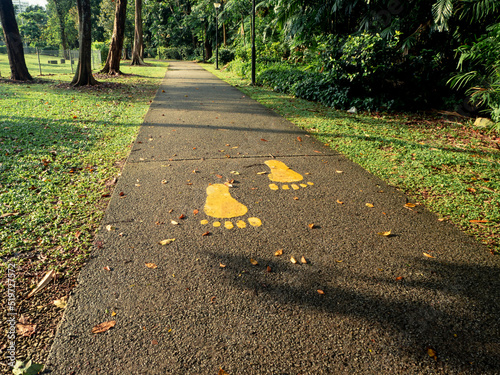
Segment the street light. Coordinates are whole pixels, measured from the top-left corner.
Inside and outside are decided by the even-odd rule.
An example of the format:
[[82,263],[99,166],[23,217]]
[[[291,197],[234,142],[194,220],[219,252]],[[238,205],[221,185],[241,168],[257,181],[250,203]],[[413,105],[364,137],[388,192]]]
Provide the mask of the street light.
[[252,3],[252,39],[251,60],[251,79],[252,85],[255,85],[256,65],[256,59],[255,38],[255,0],[253,0]]
[[221,6],[221,3],[215,1],[214,6],[216,10],[216,70],[218,70],[218,10]]

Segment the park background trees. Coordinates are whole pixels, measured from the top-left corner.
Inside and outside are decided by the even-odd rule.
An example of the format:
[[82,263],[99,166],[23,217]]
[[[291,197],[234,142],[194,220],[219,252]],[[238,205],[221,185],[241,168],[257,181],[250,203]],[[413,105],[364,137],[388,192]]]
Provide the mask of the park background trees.
[[[369,110],[428,109],[434,106],[459,109],[471,113],[480,110],[488,110],[496,120],[500,122],[499,85],[500,69],[498,64],[500,7],[497,0],[370,0],[345,1],[341,0],[260,0],[256,8],[257,83],[341,109],[357,108]],[[92,25],[91,37],[94,47],[101,49],[103,58],[107,56],[104,73],[119,73],[120,60],[129,58],[132,50],[134,64],[144,58],[212,60],[215,48],[215,8],[212,0],[138,0],[135,7],[123,0],[90,0]],[[20,16],[24,23],[20,28],[25,42],[33,46],[59,46],[62,50],[78,47],[77,35],[78,13],[72,0],[49,0],[45,18],[38,7]],[[219,14],[219,58],[223,66],[242,74],[249,74],[250,64],[252,2],[248,0],[221,0]]]

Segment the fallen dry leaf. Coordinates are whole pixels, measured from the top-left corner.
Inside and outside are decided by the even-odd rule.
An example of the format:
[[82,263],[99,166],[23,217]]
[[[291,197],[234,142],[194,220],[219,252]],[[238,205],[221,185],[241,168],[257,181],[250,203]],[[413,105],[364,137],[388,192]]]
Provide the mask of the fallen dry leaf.
[[307,264],[308,263],[305,257],[303,256],[302,256],[300,261],[302,262],[300,263]]
[[370,203],[366,203],[366,206],[370,208],[373,208],[374,206],[374,205]]
[[163,246],[166,245],[167,245],[175,241],[175,238],[171,238],[173,239],[166,239],[159,242],[159,244]]
[[429,254],[424,252],[423,255],[426,257],[431,258],[435,258],[435,257]]
[[318,294],[323,295],[326,293],[322,290],[320,289],[317,290]]
[[406,202],[405,207],[412,208],[416,207],[416,204],[412,203],[407,203]]
[[201,235],[203,236],[209,236],[211,233],[208,231],[206,231],[206,232]]
[[315,228],[315,224],[313,223],[309,224],[308,223],[308,227],[311,229],[314,229]]
[[236,175],[240,175],[240,173],[236,171],[232,171],[229,173]]
[[257,172],[257,175],[263,175],[267,174],[267,172]]
[[65,309],[67,305],[67,296],[65,296],[57,300],[54,300],[53,303],[56,307],[63,309]]
[[400,276],[395,278],[396,281],[400,281],[403,280],[404,277]]
[[106,321],[108,322],[104,322],[97,325],[92,328],[92,333],[96,334],[98,333],[102,333],[107,331],[111,328],[115,326],[116,322],[117,321]]
[[297,138],[297,141],[302,142],[302,139],[299,135]]
[[193,212],[193,215],[197,215],[199,212],[198,208],[197,210],[196,208]]
[[277,250],[274,254],[276,256],[281,256],[283,253],[283,249],[281,249]]
[[161,182],[162,184],[166,184],[167,182],[166,178],[165,180],[164,178]]
[[145,263],[145,266],[148,268],[152,269],[156,269],[157,267],[157,265],[153,263]]
[[261,137],[261,141],[268,142],[266,139],[262,138]]
[[111,225],[108,225],[105,227],[107,231],[114,231],[116,228]]
[[113,315],[113,317],[117,315],[117,313],[113,311],[111,314],[112,317]]
[[290,260],[293,264],[297,264],[297,260],[292,256],[290,259]]
[[35,324],[22,324],[18,323],[17,325],[16,323],[17,333],[19,336],[28,337],[35,333],[37,325]]
[[180,220],[185,219],[185,215],[183,214],[182,213],[179,217],[179,219],[182,219]]
[[221,263],[220,262],[220,266],[219,264],[220,268],[226,268],[226,265]]
[[259,264],[257,260],[250,258],[250,263],[255,266],[257,266]]
[[28,294],[27,298],[29,298],[42,289],[52,280],[56,278],[56,274],[54,270],[51,270],[47,272],[43,278],[32,291]]
[[174,225],[179,225],[179,223],[177,221],[171,220],[171,224]]
[[220,179],[224,178],[223,177],[222,175],[216,174],[215,176]]
[[299,198],[297,197],[292,198],[295,200],[299,200]]
[[339,204],[343,204],[345,203],[339,200],[335,201]]
[[340,174],[344,172],[340,170],[336,170],[336,173]]
[[378,232],[377,234],[381,236],[390,237],[392,233],[390,232],[392,231],[387,231],[383,232]]
[[103,269],[107,271],[111,271],[111,268],[108,266],[104,266]]
[[16,215],[19,213],[15,212],[13,213],[5,213],[1,215],[0,214],[0,218],[3,218]]
[[220,367],[218,374],[219,375],[229,375],[228,373],[221,368]]
[[481,220],[470,220],[470,223],[487,223],[490,221],[488,220],[485,219]]
[[270,266],[267,266],[266,269],[267,272],[270,273],[272,271]]

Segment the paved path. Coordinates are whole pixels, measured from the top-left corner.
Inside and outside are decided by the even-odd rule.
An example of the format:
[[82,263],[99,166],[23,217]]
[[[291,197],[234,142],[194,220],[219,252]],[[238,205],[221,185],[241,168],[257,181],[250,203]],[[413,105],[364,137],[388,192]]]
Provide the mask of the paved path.
[[[406,209],[407,197],[339,154],[322,145],[291,124],[193,63],[173,62],[150,109],[119,180],[98,237],[92,259],[83,270],[56,337],[47,366],[51,374],[217,374],[220,368],[230,374],[500,374],[500,261],[479,244],[419,206]],[[104,333],[90,333],[94,325],[114,319],[116,326]],[[172,244],[160,245],[161,240],[176,238]],[[377,235],[390,230],[392,237]],[[153,263],[158,268],[148,268],[145,263]]]

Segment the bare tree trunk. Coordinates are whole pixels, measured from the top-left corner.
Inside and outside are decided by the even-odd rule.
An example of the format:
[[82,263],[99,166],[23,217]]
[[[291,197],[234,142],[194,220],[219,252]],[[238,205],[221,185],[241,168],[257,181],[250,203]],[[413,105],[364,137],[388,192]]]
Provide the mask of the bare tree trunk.
[[67,43],[67,39],[65,29],[65,17],[64,12],[63,5],[60,0],[53,0],[54,2],[56,12],[59,25],[59,29],[61,41],[61,46],[63,50],[64,56],[65,59],[69,59]]
[[22,40],[20,35],[19,30],[15,16],[12,0],[0,0],[0,18],[4,33],[4,38],[7,48],[9,63],[11,71],[11,80],[30,81],[32,78],[28,71],[25,60]]
[[75,86],[94,85],[99,84],[92,75],[91,56],[91,0],[77,0],[78,13],[79,17],[79,60],[76,72],[71,84]]
[[135,0],[135,23],[134,42],[131,65],[145,65],[143,58],[143,38],[142,15],[142,0]]
[[116,4],[115,11],[115,17],[112,37],[109,51],[105,65],[101,72],[111,75],[116,75],[121,74],[120,69],[120,62],[121,54],[123,46],[125,29],[126,12],[127,0],[115,0]]
[[204,33],[205,35],[204,40],[205,56],[206,60],[209,60],[212,56],[213,52],[212,50],[212,46],[210,42],[207,37],[207,25],[205,22],[204,27]]

